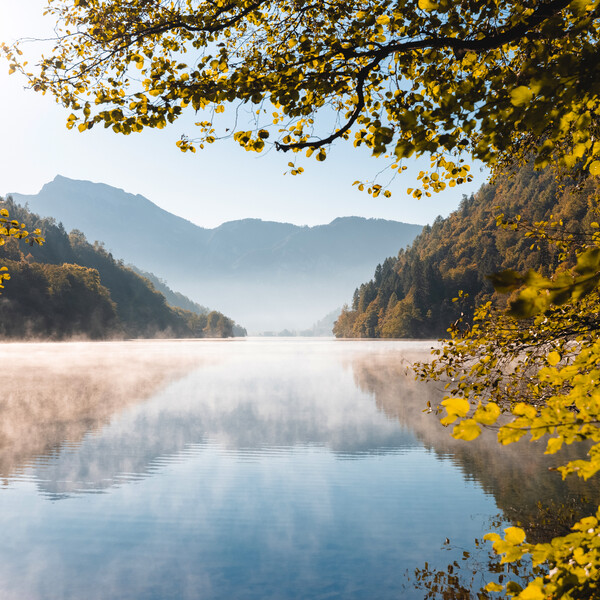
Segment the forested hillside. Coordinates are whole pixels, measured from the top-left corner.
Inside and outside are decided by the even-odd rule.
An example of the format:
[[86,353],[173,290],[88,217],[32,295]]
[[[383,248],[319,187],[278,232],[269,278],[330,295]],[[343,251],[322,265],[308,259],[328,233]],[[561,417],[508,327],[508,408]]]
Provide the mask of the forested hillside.
[[[150,281],[154,288],[164,296],[167,302],[171,307],[178,308],[194,313],[202,317],[211,314],[222,316],[219,312],[210,310],[210,309],[191,300],[184,295],[171,289],[166,282],[152,273],[141,270],[134,265],[126,265],[139,275]],[[234,322],[232,329],[233,337],[245,337],[247,334],[247,330]]]
[[68,235],[63,227],[52,219],[42,219],[9,200],[0,200],[0,207],[8,210],[12,218],[24,223],[30,228],[40,228],[46,241],[43,246],[29,246],[12,239],[0,248],[0,262],[7,267],[11,277],[0,298],[0,338],[23,337],[62,339],[74,336],[96,338],[125,337],[232,337],[235,323],[217,311],[191,311],[169,305],[163,294],[156,290],[151,282],[116,260],[101,244],[89,244],[82,233],[75,230]]
[[[596,190],[589,181],[586,189],[578,190],[568,185],[559,187],[551,171],[535,171],[529,164],[512,176],[503,175],[492,185],[485,185],[473,196],[464,198],[458,210],[445,219],[438,217],[432,226],[427,226],[409,247],[400,251],[397,257],[387,259],[376,268],[374,278],[355,291],[351,306],[344,308],[334,327],[336,337],[428,338],[444,336],[448,327],[464,312],[468,315],[475,305],[494,296],[494,291],[487,275],[506,269],[518,270],[539,269],[546,275],[558,265],[558,252],[555,246],[542,242],[539,247],[532,247],[531,241],[520,232],[497,227],[496,216],[502,213],[511,218],[521,215],[523,220],[536,222],[549,219],[550,215],[562,220],[569,231],[588,230],[591,222],[599,220],[590,207],[589,199]],[[469,297],[453,302],[461,290]]]

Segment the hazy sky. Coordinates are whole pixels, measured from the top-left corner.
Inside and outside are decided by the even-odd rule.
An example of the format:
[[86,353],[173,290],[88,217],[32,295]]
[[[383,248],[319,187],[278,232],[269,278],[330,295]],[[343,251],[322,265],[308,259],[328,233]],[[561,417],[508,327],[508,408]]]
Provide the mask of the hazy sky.
[[[257,155],[240,149],[233,141],[222,141],[194,154],[183,154],[174,145],[182,133],[194,134],[194,115],[190,114],[167,129],[123,136],[98,127],[86,133],[66,129],[65,122],[69,112],[57,105],[52,98],[24,89],[25,82],[16,75],[8,76],[8,63],[0,61],[0,194],[18,192],[28,194],[36,193],[57,175],[106,183],[133,193],[139,193],[167,210],[202,226],[213,227],[230,220],[251,217],[311,225],[331,222],[335,217],[354,215],[392,219],[412,223],[431,223],[438,214],[446,215],[456,208],[462,196],[476,190],[485,180],[485,174],[473,167],[475,182],[417,201],[406,194],[406,188],[415,186],[416,174],[428,161],[407,163],[410,169],[392,183],[393,198],[374,198],[350,186],[355,179],[371,179],[385,165],[364,152],[357,152],[348,143],[334,147],[323,164],[311,159],[304,159],[305,174],[298,176],[284,175],[290,156],[274,151]],[[0,41],[10,42],[21,37],[42,37],[52,32],[52,21],[41,17],[46,0],[0,0]]]

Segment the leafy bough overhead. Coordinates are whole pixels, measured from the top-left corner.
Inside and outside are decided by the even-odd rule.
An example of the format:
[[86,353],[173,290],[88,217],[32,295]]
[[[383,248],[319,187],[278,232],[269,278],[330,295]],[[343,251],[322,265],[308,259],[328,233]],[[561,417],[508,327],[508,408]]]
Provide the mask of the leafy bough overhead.
[[[168,126],[187,110],[199,112],[198,135],[183,136],[177,145],[186,152],[231,135],[245,149],[260,152],[270,143],[283,152],[314,154],[317,160],[324,160],[332,143],[343,139],[388,158],[392,169],[403,170],[402,159],[427,153],[432,159],[432,171],[422,174],[420,187],[410,191],[416,197],[467,181],[471,176],[461,157],[468,155],[498,169],[513,158],[534,156],[538,166],[553,165],[567,170],[579,164],[583,175],[600,173],[600,145],[597,114],[600,104],[599,0],[494,1],[466,0],[323,0],[305,1],[216,0],[49,0],[48,10],[58,21],[55,47],[32,70],[21,60],[19,46],[3,47],[13,69],[27,73],[32,89],[50,93],[72,111],[67,126],[87,130],[100,123],[124,134]],[[382,188],[376,185],[368,189],[377,196]],[[240,104],[250,106],[244,119]],[[304,170],[292,163],[294,175]],[[236,109],[224,111],[232,102]]]

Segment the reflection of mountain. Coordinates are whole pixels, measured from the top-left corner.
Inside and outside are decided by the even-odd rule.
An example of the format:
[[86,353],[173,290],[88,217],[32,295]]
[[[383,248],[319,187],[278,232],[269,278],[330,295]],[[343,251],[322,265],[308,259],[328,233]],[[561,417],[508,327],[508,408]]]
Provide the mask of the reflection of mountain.
[[59,455],[65,445],[76,447],[87,434],[101,430],[116,414],[154,394],[170,380],[181,375],[190,368],[189,360],[174,343],[167,354],[159,344],[139,342],[126,344],[106,343],[34,344],[5,344],[0,347],[0,357],[6,384],[0,402],[0,477],[7,478],[20,471],[39,457],[48,460]]
[[435,408],[443,394],[443,384],[415,382],[412,375],[407,375],[405,366],[390,361],[386,356],[356,358],[352,365],[356,382],[361,389],[374,394],[377,408],[391,418],[410,428],[421,442],[441,456],[448,457],[465,473],[466,477],[478,481],[487,492],[493,494],[499,507],[504,511],[505,517],[515,522],[532,523],[538,513],[537,504],[558,505],[569,498],[592,495],[598,497],[598,482],[585,482],[573,477],[563,481],[558,473],[548,469],[580,455],[586,451],[576,444],[555,455],[544,455],[545,442],[530,443],[527,437],[518,443],[502,446],[497,443],[495,431],[487,430],[478,438],[468,443],[451,437],[451,428],[444,428],[439,422],[439,417],[424,412],[428,399]]
[[330,357],[317,362],[307,356],[292,360],[288,357],[265,356],[235,351],[222,363],[201,367],[157,392],[144,403],[137,403],[117,415],[99,431],[85,437],[75,446],[68,447],[38,463],[35,473],[44,491],[56,498],[81,490],[97,490],[151,473],[162,465],[177,463],[215,443],[223,450],[245,460],[264,453],[291,452],[298,447],[328,447],[340,458],[357,458],[365,455],[404,451],[421,446],[411,433],[375,410],[370,396],[356,389],[347,369],[338,377],[339,363]]
[[[0,408],[0,473],[6,480],[33,466],[39,485],[55,499],[82,490],[99,490],[148,473],[170,461],[184,460],[187,453],[202,452],[208,443],[243,458],[266,452],[291,451],[295,448],[326,447],[342,458],[403,451],[421,446],[409,430],[386,418],[374,408],[371,395],[356,389],[350,369],[340,369],[340,359],[354,354],[355,346],[337,342],[269,342],[248,340],[237,342],[127,342],[56,344],[15,344],[0,346],[0,356],[5,370],[17,384],[6,394]],[[360,351],[370,351],[367,344],[359,344]]]

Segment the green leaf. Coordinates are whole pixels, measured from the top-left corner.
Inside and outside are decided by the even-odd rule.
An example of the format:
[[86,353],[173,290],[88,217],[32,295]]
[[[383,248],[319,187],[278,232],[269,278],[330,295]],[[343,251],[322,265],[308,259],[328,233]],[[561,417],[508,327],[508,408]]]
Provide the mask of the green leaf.
[[487,277],[492,283],[497,292],[504,293],[508,293],[518,288],[523,284],[524,280],[523,276],[515,270],[506,270],[501,272],[488,275]]
[[575,271],[580,274],[586,274],[593,273],[600,270],[600,248],[590,248],[578,256]]
[[519,593],[523,590],[522,586],[516,582],[512,581],[509,581],[506,586],[506,588],[507,594],[511,595],[515,595]]

